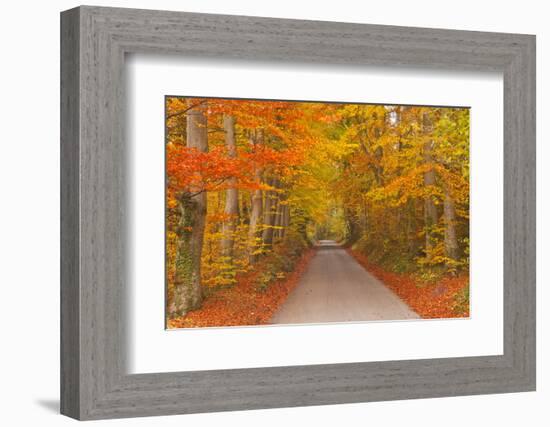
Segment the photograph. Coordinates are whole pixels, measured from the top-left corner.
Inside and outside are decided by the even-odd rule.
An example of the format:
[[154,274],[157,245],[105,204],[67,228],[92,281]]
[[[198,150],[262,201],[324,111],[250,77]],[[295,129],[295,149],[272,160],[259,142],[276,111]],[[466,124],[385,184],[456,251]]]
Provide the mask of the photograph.
[[469,154],[470,108],[463,106],[434,106],[222,98],[170,95],[165,96],[165,273],[166,329],[189,328],[457,318],[470,317],[469,267]]

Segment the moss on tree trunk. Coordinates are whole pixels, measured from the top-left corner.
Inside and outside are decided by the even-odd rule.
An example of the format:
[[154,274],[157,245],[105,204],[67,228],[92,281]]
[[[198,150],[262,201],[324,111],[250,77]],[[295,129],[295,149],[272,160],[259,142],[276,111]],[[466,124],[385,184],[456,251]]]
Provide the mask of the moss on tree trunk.
[[181,214],[180,223],[177,229],[178,241],[178,249],[177,253],[174,285],[174,292],[171,304],[169,308],[169,314],[171,318],[185,315],[190,311],[199,308],[202,302],[202,292],[200,276],[201,272],[200,266],[200,262],[202,242],[202,235],[204,227],[204,221],[201,221],[200,203],[194,199],[203,195],[191,197],[190,193],[183,193],[179,198],[179,205]]

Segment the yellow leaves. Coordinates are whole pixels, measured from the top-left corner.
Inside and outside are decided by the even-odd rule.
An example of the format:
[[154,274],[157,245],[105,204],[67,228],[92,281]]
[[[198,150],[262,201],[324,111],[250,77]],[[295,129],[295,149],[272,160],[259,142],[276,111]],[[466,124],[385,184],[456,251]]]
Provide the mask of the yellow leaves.
[[[248,243],[247,238],[248,229],[245,224],[239,223],[233,233],[222,231],[220,219],[231,217],[223,214],[211,214],[208,218],[204,238],[202,257],[202,277],[203,285],[210,287],[214,287],[227,286],[236,283],[236,278],[239,273],[247,272],[249,269],[248,257],[242,255],[247,254]],[[234,240],[233,248],[234,256],[223,255],[222,246],[222,242],[224,238],[230,238]]]
[[167,207],[168,209],[172,209],[177,208],[178,204],[177,200],[173,197],[172,198],[172,194],[171,193],[167,199]]

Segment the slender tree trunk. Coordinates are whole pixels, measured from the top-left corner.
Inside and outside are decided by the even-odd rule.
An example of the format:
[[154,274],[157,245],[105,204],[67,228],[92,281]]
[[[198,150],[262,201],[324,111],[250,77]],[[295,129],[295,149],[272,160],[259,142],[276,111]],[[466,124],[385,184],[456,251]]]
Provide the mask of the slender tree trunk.
[[[274,228],[278,204],[278,193],[274,190],[270,190],[266,192],[266,197],[264,211],[262,239],[264,247],[271,247],[273,242]],[[279,185],[279,182],[277,178],[272,178],[269,185],[277,189]]]
[[250,219],[250,204],[251,198],[248,193],[246,193],[240,192],[240,206],[239,211],[240,217],[240,221],[243,221],[244,224],[249,225]]
[[287,206],[285,202],[287,198],[287,195],[283,193],[284,194],[280,194],[276,211],[276,215],[274,224],[275,228],[273,234],[274,240],[278,240],[282,239],[283,235],[284,227],[284,220],[285,210]]
[[407,247],[410,259],[416,258],[419,248],[417,236],[418,231],[417,226],[417,205],[418,201],[414,199],[409,199],[407,203]]
[[[177,231],[178,239],[173,300],[169,307],[169,314],[171,318],[185,315],[191,310],[199,308],[202,302],[201,271],[201,260],[207,209],[207,198],[206,192],[199,188],[189,188],[181,192],[178,197],[180,213],[180,221]],[[187,146],[204,152],[208,151],[207,128],[207,119],[200,106],[187,112]]]
[[[239,199],[238,190],[235,188],[237,179],[233,177],[228,181],[229,187],[226,191],[225,207],[224,212],[227,218],[224,222],[222,231],[223,237],[221,244],[223,256],[227,257],[231,259],[233,255],[235,232],[239,214]],[[225,141],[229,157],[233,158],[237,157],[235,135],[235,118],[229,115],[225,115],[223,120],[225,133]]]
[[444,212],[445,232],[445,249],[447,258],[448,258],[454,261],[458,260],[459,255],[458,252],[458,245],[456,233],[456,215],[454,202],[451,196],[448,186],[445,184]]
[[273,235],[273,239],[274,241],[278,241],[280,237],[281,226],[282,222],[282,211],[284,207],[285,206],[281,204],[281,200],[280,199],[275,210],[274,226]]
[[289,226],[290,222],[290,209],[288,203],[287,203],[283,205],[282,218],[282,227],[280,236],[282,240],[285,236],[286,235],[286,231]]
[[[432,195],[428,195],[424,201],[425,236],[425,249],[426,255],[429,259],[431,257],[433,248],[435,244],[434,230],[437,224],[437,209]],[[423,149],[424,164],[431,164],[433,161],[432,151],[433,145],[433,141],[430,136],[433,130],[433,125],[428,113],[424,113],[422,118],[424,134],[426,138]],[[433,187],[435,184],[435,172],[433,168],[429,168],[424,174],[424,187]]]
[[[249,254],[249,260],[250,264],[254,264],[258,258],[258,251],[260,248],[260,236],[259,232],[263,210],[263,193],[261,189],[257,189],[252,192],[251,202],[249,226],[248,238]],[[253,135],[251,135],[252,144],[255,145],[261,143],[263,135],[255,130]],[[257,184],[261,184],[262,174],[262,169],[256,166],[255,173],[255,181]]]

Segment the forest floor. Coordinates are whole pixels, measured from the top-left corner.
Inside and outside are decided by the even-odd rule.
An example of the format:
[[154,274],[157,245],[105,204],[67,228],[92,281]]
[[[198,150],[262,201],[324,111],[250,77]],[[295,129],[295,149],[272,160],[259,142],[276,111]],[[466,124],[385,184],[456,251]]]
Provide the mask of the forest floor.
[[258,276],[262,274],[264,267],[260,261],[253,271],[239,276],[236,285],[224,288],[210,290],[203,303],[201,309],[190,312],[186,316],[168,321],[168,328],[216,327],[229,326],[244,326],[268,324],[273,315],[298,283],[310,261],[316,253],[316,249],[308,249],[297,261],[292,272],[288,273],[286,277],[271,284],[264,290],[259,289],[257,283]]
[[183,317],[169,320],[168,328],[220,327],[227,326],[246,326],[272,324],[313,323],[377,320],[393,320],[423,318],[446,318],[469,317],[469,306],[466,291],[468,287],[468,276],[446,277],[432,284],[422,282],[413,275],[393,273],[369,262],[366,256],[349,249],[344,249],[332,241],[308,250],[298,259],[292,272],[263,289],[258,288],[258,279],[265,269],[262,261],[256,265],[254,271],[240,275],[235,286],[208,290],[201,309],[189,313]]
[[383,282],[386,286],[392,290],[404,301],[423,318],[452,318],[469,317],[469,299],[468,295],[469,279],[468,274],[462,274],[455,277],[449,276],[444,277],[435,283],[425,283],[411,274],[389,272],[377,265],[370,263],[365,255],[348,249],[348,253],[354,257],[363,267]]

